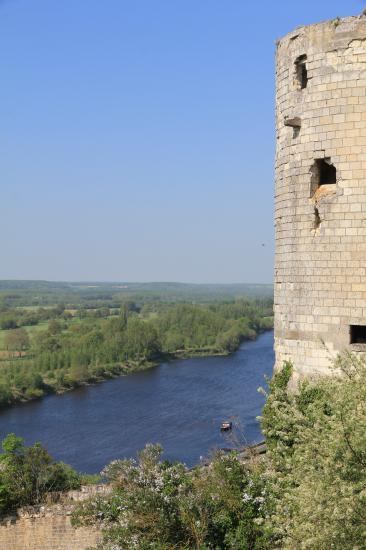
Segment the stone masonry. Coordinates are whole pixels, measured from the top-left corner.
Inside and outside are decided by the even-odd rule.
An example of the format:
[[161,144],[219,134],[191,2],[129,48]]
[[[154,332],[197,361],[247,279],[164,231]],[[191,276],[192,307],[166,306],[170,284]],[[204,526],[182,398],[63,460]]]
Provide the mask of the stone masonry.
[[94,546],[101,540],[101,532],[91,526],[74,528],[71,524],[71,515],[76,503],[96,494],[107,494],[111,490],[107,485],[85,486],[79,491],[71,491],[67,493],[54,493],[49,495],[49,502],[42,505],[26,507],[18,510],[16,514],[0,518],[0,550],[85,550]]
[[295,369],[295,378],[329,373],[330,360],[340,351],[346,348],[359,352],[366,351],[366,16],[360,16],[334,20],[298,28],[280,40],[277,45],[276,87],[276,120],[277,132],[275,214],[276,241],[275,282],[275,348],[277,369],[287,359],[291,359]]

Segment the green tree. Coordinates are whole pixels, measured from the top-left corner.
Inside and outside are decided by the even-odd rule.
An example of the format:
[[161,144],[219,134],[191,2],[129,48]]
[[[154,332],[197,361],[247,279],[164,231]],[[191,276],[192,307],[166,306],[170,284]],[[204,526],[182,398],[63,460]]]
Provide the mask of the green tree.
[[136,317],[129,317],[124,336],[124,348],[129,358],[141,360],[146,359],[148,360],[153,358],[160,352],[160,344],[157,332],[154,326],[150,323],[146,321],[143,321]]
[[39,333],[35,339],[35,346],[37,349],[38,353],[47,352],[56,352],[62,348],[61,342],[60,335],[50,335],[47,330]]
[[290,371],[288,364],[280,373],[276,374],[264,409],[262,425],[268,446],[269,471],[272,499],[272,509],[267,518],[267,526],[278,535],[278,547],[288,550],[295,548],[326,550],[330,548],[337,550],[346,550],[366,548],[366,392],[366,368],[363,360],[351,354],[343,354],[337,360],[334,378],[301,383],[296,393],[287,390]]
[[4,513],[9,509],[28,504],[35,504],[41,502],[45,494],[50,491],[59,491],[72,489],[80,487],[80,478],[74,470],[65,464],[55,462],[45,449],[38,442],[28,448],[24,444],[24,440],[14,434],[9,434],[2,442],[3,452],[0,456],[0,511]]
[[30,348],[30,342],[29,337],[27,331],[23,328],[18,328],[16,329],[7,331],[5,335],[4,342],[6,349],[11,351],[15,351],[19,352],[19,357],[22,351]]
[[49,335],[54,335],[58,334],[62,332],[63,328],[62,324],[57,320],[55,319],[50,319],[48,323],[48,327],[47,331]]
[[6,330],[18,328],[16,316],[12,313],[8,313],[3,315],[0,318],[0,327],[2,330]]

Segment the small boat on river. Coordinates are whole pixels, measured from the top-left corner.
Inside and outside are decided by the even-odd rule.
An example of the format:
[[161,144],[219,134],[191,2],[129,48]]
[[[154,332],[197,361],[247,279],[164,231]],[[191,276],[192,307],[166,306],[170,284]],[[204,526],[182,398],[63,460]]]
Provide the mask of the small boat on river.
[[222,422],[220,427],[220,431],[231,431],[232,429],[232,422],[228,421],[223,421],[225,422]]

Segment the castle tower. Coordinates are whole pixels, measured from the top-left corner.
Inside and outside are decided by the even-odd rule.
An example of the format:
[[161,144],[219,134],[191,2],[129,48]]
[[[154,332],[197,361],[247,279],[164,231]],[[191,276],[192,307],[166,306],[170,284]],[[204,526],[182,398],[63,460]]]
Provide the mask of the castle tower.
[[366,351],[366,16],[361,16],[335,20],[296,29],[278,42],[277,55],[276,125],[277,129],[275,222],[276,230],[275,295],[275,336],[276,366],[280,367],[285,359],[292,359],[297,377],[328,373],[331,356],[346,348],[359,352]]

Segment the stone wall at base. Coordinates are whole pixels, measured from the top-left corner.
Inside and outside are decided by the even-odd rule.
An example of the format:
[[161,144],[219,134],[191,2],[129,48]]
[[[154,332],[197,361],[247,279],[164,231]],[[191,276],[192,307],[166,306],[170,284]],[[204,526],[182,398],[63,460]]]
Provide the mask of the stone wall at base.
[[58,501],[47,504],[22,508],[15,515],[3,517],[0,521],[0,550],[85,550],[97,544],[102,536],[97,529],[89,527],[74,528],[71,524],[71,514],[76,502],[83,500],[97,493],[106,494],[109,490],[108,486],[86,486],[79,491],[71,491],[65,494],[53,496],[53,500]]

